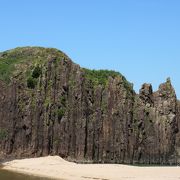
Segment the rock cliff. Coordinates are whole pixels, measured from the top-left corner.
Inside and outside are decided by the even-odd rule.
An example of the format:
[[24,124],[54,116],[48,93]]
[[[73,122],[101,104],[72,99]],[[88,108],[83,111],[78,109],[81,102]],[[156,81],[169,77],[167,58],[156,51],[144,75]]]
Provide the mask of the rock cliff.
[[180,103],[177,99],[169,77],[166,82],[160,85],[158,91],[153,92],[151,84],[143,84],[138,95],[133,91],[133,85],[128,82],[123,75],[117,72],[104,70],[91,70],[85,69],[74,63],[62,52],[55,49],[35,47],[25,47],[11,50],[0,53],[0,152],[1,156],[29,157],[50,155],[58,155],[71,161],[84,162],[107,163],[121,163],[166,164],[177,164],[180,160],[180,135],[178,130],[180,127]]

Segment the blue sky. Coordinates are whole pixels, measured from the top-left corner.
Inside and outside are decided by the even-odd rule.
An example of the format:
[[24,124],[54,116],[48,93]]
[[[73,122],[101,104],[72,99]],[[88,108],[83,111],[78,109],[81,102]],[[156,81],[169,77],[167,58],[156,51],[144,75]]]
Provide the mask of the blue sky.
[[54,47],[62,50],[72,58],[77,63],[84,67],[98,69],[110,69],[118,71],[125,75],[128,80],[134,83],[134,87],[137,92],[140,87],[145,82],[153,84],[153,89],[157,90],[159,84],[163,82],[170,76],[174,87],[179,98],[180,98],[180,83],[179,79],[180,75],[180,0],[85,0],[33,0],[29,1],[21,0],[0,0],[0,51],[2,51],[19,46],[37,46]]

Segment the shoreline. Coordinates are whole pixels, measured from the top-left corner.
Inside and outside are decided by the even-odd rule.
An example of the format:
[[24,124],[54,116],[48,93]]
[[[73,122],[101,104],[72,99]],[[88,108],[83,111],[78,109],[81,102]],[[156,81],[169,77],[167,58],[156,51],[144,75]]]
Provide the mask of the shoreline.
[[180,180],[180,167],[170,166],[166,167],[156,166],[143,166],[145,167],[137,166],[126,165],[116,164],[79,164],[67,161],[57,156],[48,156],[46,157],[35,158],[16,160],[8,161],[1,164],[0,167],[2,169],[19,173],[29,175],[40,177],[55,179],[66,180],[88,180],[92,179],[101,180],[125,180],[129,179],[138,180]]
[[45,180],[47,179],[48,180],[64,180],[66,179],[62,179],[51,177],[53,176],[48,176],[40,174],[36,174],[28,172],[21,170],[17,169],[19,170],[10,168],[4,166],[3,169],[0,165],[0,170],[8,172],[10,172],[23,175],[28,176],[40,178],[44,178],[43,179],[45,178]]

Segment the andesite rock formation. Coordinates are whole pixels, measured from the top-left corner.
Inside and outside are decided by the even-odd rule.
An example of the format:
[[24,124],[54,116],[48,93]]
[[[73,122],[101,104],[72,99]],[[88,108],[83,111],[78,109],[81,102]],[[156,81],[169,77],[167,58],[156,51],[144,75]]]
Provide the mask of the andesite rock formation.
[[153,92],[151,84],[143,84],[138,94],[135,93],[131,84],[119,73],[112,71],[103,71],[87,70],[72,62],[65,54],[60,51],[55,49],[35,47],[25,47],[11,50],[0,53],[0,157],[30,157],[50,155],[58,155],[71,161],[82,162],[107,163],[124,163],[133,164],[137,163],[150,164],[176,164],[180,162],[180,103],[177,99],[169,77],[165,83],[161,84],[156,92]]

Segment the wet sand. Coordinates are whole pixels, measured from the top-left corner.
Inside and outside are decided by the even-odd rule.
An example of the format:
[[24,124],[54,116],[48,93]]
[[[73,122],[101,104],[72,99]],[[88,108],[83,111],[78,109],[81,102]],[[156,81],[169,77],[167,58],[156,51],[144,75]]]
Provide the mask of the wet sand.
[[47,177],[56,179],[79,180],[132,180],[180,180],[180,167],[143,167],[133,166],[114,164],[79,164],[68,162],[57,156],[47,156],[49,157],[31,158],[30,159],[14,160],[3,163],[3,169],[9,170],[22,173],[34,175],[43,177]]
[[36,176],[34,176],[26,174],[15,172],[7,170],[1,169],[1,166],[0,169],[0,180],[50,180],[52,179]]

